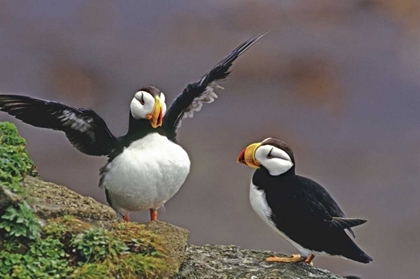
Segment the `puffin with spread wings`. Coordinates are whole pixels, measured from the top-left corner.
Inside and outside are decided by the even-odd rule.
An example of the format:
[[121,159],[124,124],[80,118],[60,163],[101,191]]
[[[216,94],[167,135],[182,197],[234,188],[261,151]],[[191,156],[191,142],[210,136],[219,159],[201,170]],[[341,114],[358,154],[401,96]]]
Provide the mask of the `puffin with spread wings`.
[[145,87],[136,92],[130,104],[129,125],[127,134],[121,137],[115,137],[109,130],[105,122],[97,113],[90,109],[76,108],[57,102],[16,95],[6,95],[0,94],[0,109],[33,126],[63,131],[73,146],[87,155],[100,156],[108,156],[108,163],[101,169],[99,186],[105,190],[107,200],[113,209],[122,216],[125,221],[129,221],[129,213],[133,211],[141,211],[149,209],[151,220],[157,220],[157,209],[163,205],[176,194],[188,176],[190,169],[190,160],[188,154],[177,142],[177,128],[181,125],[181,120],[187,117],[192,117],[193,113],[199,111],[204,103],[212,103],[217,97],[214,89],[223,89],[215,83],[229,76],[232,63],[264,35],[262,34],[249,39],[240,45],[216,65],[197,82],[189,84],[167,109],[165,102],[165,94],[155,87],[151,86]]

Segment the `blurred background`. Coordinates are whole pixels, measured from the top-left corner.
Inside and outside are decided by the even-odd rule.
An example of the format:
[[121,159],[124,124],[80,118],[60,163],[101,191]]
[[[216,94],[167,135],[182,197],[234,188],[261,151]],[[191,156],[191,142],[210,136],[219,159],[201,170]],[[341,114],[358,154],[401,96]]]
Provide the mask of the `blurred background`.
[[[112,132],[118,136],[125,134],[128,126],[129,104],[136,90],[147,85],[154,85],[166,93],[169,104],[188,83],[196,81],[216,63],[238,45],[253,35],[266,31],[272,31],[234,63],[232,76],[220,85],[225,87],[216,102],[206,106],[192,118],[184,121],[179,134],[180,143],[189,153],[192,163],[192,171],[179,193],[166,204],[166,211],[161,210],[160,219],[191,230],[190,242],[194,244],[235,244],[246,248],[291,253],[296,251],[271,231],[253,212],[248,201],[249,182],[253,171],[236,163],[237,154],[249,143],[273,136],[283,139],[293,147],[297,163],[297,172],[314,179],[326,187],[348,216],[368,219],[368,223],[355,229],[358,245],[375,259],[371,264],[365,265],[336,257],[316,257],[315,265],[343,275],[354,274],[366,278],[417,278],[420,246],[420,127],[420,2],[416,0],[347,0],[337,1],[317,0],[247,1],[106,1],[23,1],[0,1],[0,91],[59,101],[77,107],[91,108],[104,118]],[[98,169],[106,163],[106,158],[89,157],[72,148],[63,133],[30,127],[2,113],[0,119],[14,122],[28,141],[28,149],[43,179],[57,183],[106,203],[104,192],[98,188]],[[148,211],[130,215],[135,221],[148,222]]]

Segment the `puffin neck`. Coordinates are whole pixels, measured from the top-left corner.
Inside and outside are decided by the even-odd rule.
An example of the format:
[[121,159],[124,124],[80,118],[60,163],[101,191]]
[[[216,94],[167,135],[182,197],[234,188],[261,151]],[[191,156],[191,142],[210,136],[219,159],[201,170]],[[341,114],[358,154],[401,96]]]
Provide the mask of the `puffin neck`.
[[164,131],[162,127],[154,128],[151,126],[150,121],[145,119],[137,120],[133,118],[130,113],[128,133],[124,136],[125,145],[128,146],[131,142],[136,140],[142,138],[151,133],[158,133],[164,135]]
[[287,172],[282,174],[282,176],[286,177],[290,176],[294,176],[295,174],[295,165],[293,165]]
[[257,170],[262,172],[266,175],[274,178],[279,177],[285,178],[290,176],[294,176],[295,174],[295,165],[293,165],[288,171],[277,176],[272,176],[267,169],[262,166],[261,168]]
[[256,170],[252,178],[253,184],[262,189],[268,188],[271,187],[278,187],[278,183],[285,180],[292,179],[295,175],[295,166],[291,167],[287,172],[277,176],[272,176],[266,168],[262,167]]
[[295,176],[295,166],[293,166],[286,172],[279,175],[274,176],[270,174],[270,173],[266,168],[262,167],[256,170],[252,179],[255,185],[268,185],[272,183],[278,184],[279,180],[287,179],[291,178]]

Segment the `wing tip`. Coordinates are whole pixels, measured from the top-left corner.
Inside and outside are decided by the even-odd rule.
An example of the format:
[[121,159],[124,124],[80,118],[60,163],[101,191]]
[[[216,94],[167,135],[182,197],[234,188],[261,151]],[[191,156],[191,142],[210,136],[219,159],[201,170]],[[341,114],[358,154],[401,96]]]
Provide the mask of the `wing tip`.
[[358,226],[363,224],[367,222],[368,221],[364,219],[360,219],[356,218],[358,219],[354,219],[355,225],[353,226]]
[[256,35],[252,38],[250,39],[254,39],[253,41],[255,42],[259,40],[263,37],[271,32],[271,30],[265,32],[263,32]]
[[352,218],[333,217],[332,219],[332,223],[337,226],[339,226],[343,228],[349,228],[361,225],[367,222],[368,221],[364,219]]
[[369,255],[362,251],[362,252],[359,256],[359,257],[358,261],[362,263],[366,263],[365,264],[369,263],[373,261],[373,258],[369,256]]
[[251,47],[262,38],[266,35],[272,31],[265,31],[267,32],[260,33],[256,35],[245,41],[242,45],[243,46],[238,47],[238,57],[244,53],[247,50]]
[[[254,36],[242,43],[232,51],[224,58],[215,65],[209,73],[205,74],[200,81],[200,84],[203,84],[209,81],[218,80],[226,79],[230,75],[231,71],[229,69],[234,61],[263,37],[271,31],[267,31]],[[214,75],[216,76],[210,79],[210,75]]]

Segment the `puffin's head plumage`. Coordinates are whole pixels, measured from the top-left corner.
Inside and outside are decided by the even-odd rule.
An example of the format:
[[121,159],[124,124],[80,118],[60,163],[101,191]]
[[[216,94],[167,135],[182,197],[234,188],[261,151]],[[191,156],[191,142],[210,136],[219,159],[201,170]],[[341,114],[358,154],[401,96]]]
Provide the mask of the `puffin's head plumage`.
[[161,127],[163,118],[166,112],[165,94],[158,89],[152,86],[148,86],[143,88],[136,92],[131,102],[130,107],[132,117],[137,120],[146,119],[150,121],[153,128]]
[[257,168],[257,169],[262,167],[268,170],[269,173],[273,176],[277,176],[285,173],[293,167],[295,163],[293,153],[289,145],[286,143],[278,139],[270,137],[258,143],[252,143],[242,150],[238,157],[237,162],[248,166],[252,168]]

